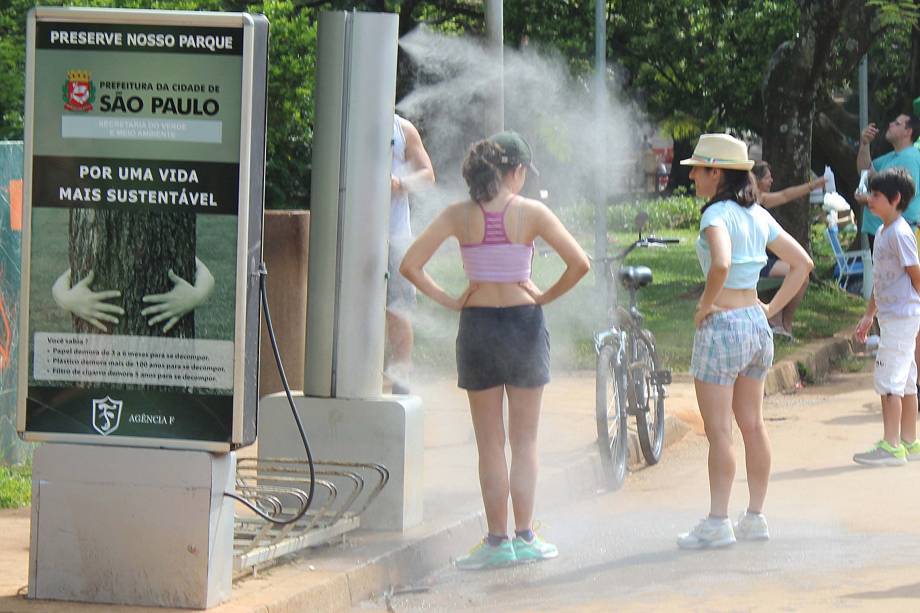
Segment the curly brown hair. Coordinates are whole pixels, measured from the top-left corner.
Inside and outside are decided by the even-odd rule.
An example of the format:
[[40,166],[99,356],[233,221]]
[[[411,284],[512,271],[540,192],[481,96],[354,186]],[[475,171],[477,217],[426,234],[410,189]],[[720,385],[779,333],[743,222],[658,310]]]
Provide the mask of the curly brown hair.
[[503,177],[509,171],[513,169],[515,165],[503,164],[502,157],[505,152],[502,147],[486,138],[472,144],[462,165],[462,175],[468,185],[470,197],[476,202],[482,203],[493,199],[500,190]]

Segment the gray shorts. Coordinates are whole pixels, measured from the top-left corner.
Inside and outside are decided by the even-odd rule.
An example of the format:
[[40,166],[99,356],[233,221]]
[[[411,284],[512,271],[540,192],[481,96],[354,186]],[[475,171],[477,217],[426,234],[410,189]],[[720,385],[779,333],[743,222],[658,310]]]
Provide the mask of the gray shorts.
[[416,288],[399,271],[399,267],[407,249],[413,240],[412,236],[403,238],[391,238],[388,253],[388,275],[386,309],[397,314],[408,314],[416,306]]
[[527,388],[544,386],[550,379],[550,340],[540,305],[522,305],[510,307],[467,307],[461,310],[456,347],[456,357],[458,373],[458,387],[475,391],[505,385]]
[[759,304],[750,307],[721,311],[709,316],[695,334],[690,369],[690,374],[695,378],[705,382],[721,385],[733,385],[738,375],[763,380],[772,364],[774,349],[772,331],[763,311]]

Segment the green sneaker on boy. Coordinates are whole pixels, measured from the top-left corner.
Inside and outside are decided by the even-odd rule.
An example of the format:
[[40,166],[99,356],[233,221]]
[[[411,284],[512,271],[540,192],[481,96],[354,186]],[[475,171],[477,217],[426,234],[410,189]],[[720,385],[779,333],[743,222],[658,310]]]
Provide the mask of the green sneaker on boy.
[[907,452],[903,444],[899,444],[895,447],[882,438],[870,451],[862,453],[858,453],[853,456],[854,462],[865,465],[880,466],[899,466],[907,463]]
[[908,443],[902,440],[902,447],[904,447],[906,452],[906,457],[908,461],[920,461],[920,439],[915,440],[913,443]]

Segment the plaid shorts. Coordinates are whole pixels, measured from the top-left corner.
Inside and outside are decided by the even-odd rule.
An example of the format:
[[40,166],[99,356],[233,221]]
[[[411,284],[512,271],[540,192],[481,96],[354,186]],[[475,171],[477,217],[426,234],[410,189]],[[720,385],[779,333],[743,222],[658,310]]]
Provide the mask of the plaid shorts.
[[758,304],[754,306],[717,312],[709,316],[695,333],[690,372],[693,377],[702,381],[722,385],[733,385],[738,375],[763,380],[773,362],[773,334],[762,309]]

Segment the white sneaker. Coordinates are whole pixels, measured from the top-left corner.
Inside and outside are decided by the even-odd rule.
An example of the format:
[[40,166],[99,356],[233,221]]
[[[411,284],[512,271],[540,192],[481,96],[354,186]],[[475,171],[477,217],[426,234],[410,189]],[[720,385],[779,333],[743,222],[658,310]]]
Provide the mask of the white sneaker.
[[740,516],[738,520],[734,525],[734,531],[738,540],[751,541],[765,541],[770,539],[768,525],[765,516],[761,513],[755,513],[745,512]]
[[700,521],[690,532],[679,535],[677,541],[678,546],[682,549],[694,549],[719,548],[729,546],[736,542],[731,522],[728,518],[720,519],[708,517]]

